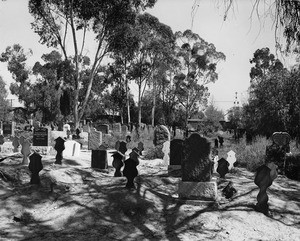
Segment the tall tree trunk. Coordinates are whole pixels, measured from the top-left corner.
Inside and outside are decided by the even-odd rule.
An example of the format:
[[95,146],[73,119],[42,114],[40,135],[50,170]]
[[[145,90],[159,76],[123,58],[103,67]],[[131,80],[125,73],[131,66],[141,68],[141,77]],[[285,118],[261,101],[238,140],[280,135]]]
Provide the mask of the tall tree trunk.
[[151,123],[154,128],[155,124],[155,116],[156,100],[156,79],[153,79],[153,105],[151,114],[152,122],[153,123]]
[[126,90],[126,98],[127,112],[128,120],[128,124],[131,123],[130,110],[130,106],[129,95],[128,82],[127,77],[125,74]]
[[142,88],[141,84],[142,86],[141,82],[142,84],[141,79],[139,84],[138,91],[138,123],[140,128],[141,124],[141,86]]

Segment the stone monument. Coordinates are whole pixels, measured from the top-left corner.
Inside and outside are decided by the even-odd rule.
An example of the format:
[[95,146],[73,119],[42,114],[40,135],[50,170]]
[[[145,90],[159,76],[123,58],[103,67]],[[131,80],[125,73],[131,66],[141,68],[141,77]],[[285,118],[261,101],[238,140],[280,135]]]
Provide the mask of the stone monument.
[[129,157],[128,159],[124,161],[125,166],[123,171],[123,175],[127,178],[126,188],[132,189],[130,188],[135,188],[134,181],[135,178],[138,174],[137,166],[139,165],[138,154],[139,153],[133,150],[129,155]]
[[112,155],[113,159],[112,165],[115,169],[114,177],[121,177],[122,175],[121,168],[122,168],[124,164],[123,159],[124,161],[124,156],[121,152],[117,151],[115,153],[114,151]]
[[39,154],[35,152],[34,153],[30,155],[29,160],[30,158],[30,162],[28,167],[32,174],[31,177],[30,184],[40,184],[40,180],[39,173],[43,168],[42,161],[41,163],[42,156]]
[[181,139],[173,139],[170,143],[170,159],[168,169],[168,174],[174,176],[181,176],[181,167],[183,156],[183,147],[184,141]]
[[62,163],[63,156],[63,152],[65,148],[66,147],[64,145],[65,141],[63,138],[59,137],[55,139],[55,144],[54,149],[57,151],[55,164],[57,164],[61,165]]

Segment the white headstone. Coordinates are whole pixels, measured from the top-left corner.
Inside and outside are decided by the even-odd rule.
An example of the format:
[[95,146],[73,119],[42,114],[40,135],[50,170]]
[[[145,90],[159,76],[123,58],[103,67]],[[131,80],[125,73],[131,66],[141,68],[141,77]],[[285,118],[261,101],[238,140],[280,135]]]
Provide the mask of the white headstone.
[[65,146],[65,150],[64,148],[63,154],[64,158],[65,156],[68,157],[66,156],[73,157],[78,157],[80,154],[80,144],[78,142],[71,140],[67,140],[64,144]]
[[170,157],[170,141],[165,141],[163,144],[162,153],[163,151],[164,155],[163,159],[164,165],[169,165]]
[[236,161],[235,152],[231,150],[231,152],[230,150],[227,154],[227,160],[229,163],[229,167],[228,167],[230,171],[232,169],[234,164]]

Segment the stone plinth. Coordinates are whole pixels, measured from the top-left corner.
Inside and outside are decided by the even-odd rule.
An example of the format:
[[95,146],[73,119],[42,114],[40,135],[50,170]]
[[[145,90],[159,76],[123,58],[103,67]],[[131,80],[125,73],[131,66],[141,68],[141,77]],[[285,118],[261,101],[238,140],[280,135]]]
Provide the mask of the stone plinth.
[[216,201],[217,199],[217,185],[216,181],[212,180],[213,181],[205,182],[193,182],[181,181],[179,182],[178,191],[179,198],[184,199],[202,200],[205,201]]

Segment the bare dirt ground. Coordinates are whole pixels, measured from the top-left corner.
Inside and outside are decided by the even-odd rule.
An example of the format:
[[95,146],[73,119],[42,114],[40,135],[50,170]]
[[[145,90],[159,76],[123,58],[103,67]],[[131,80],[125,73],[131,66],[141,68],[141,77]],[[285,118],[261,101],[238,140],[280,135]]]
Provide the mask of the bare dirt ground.
[[[299,182],[290,180],[283,176],[279,176],[268,190],[271,215],[266,216],[253,210],[259,188],[253,183],[254,174],[237,167],[233,172],[226,175],[226,180],[218,180],[218,192],[219,198],[218,205],[208,205],[197,202],[179,200],[177,194],[177,188],[180,178],[167,176],[167,168],[160,159],[154,160],[141,160],[138,167],[139,175],[136,179],[136,190],[125,189],[126,177],[113,177],[114,170],[111,164],[111,157],[109,157],[109,167],[108,172],[97,171],[90,168],[91,155],[89,151],[83,152],[79,158],[64,159],[62,166],[53,165],[55,156],[43,156],[43,162],[44,168],[40,173],[42,183],[40,187],[29,185],[30,177],[28,167],[20,165],[22,158],[15,158],[7,159],[0,164],[0,240],[73,240],[169,240],[173,241],[182,240],[255,240],[300,240],[300,191]],[[227,200],[220,192],[227,184],[231,180],[238,192],[232,198]],[[50,193],[50,183],[54,184],[54,191]]]

